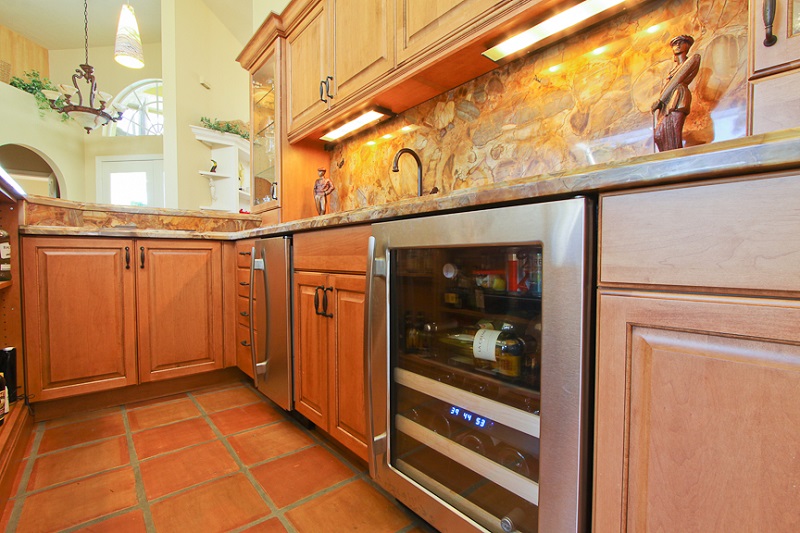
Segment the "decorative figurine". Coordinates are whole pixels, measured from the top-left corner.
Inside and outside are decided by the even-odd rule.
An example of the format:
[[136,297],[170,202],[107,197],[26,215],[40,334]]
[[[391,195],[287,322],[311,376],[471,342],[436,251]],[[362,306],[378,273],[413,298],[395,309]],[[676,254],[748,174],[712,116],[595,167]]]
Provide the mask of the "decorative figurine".
[[314,187],[314,197],[317,210],[320,215],[325,214],[327,206],[327,196],[334,190],[334,186],[330,179],[325,176],[326,172],[326,168],[318,168],[318,178],[315,182]]
[[214,173],[216,172],[217,164],[217,163],[215,160],[211,159],[212,166],[211,167],[209,171],[209,172]]
[[658,98],[651,107],[654,121],[654,142],[660,152],[683,147],[682,130],[686,117],[690,112],[692,95],[688,87],[698,73],[700,62],[700,54],[695,54],[687,59],[688,50],[694,43],[694,39],[688,35],[680,35],[670,41],[676,64],[670,72]]

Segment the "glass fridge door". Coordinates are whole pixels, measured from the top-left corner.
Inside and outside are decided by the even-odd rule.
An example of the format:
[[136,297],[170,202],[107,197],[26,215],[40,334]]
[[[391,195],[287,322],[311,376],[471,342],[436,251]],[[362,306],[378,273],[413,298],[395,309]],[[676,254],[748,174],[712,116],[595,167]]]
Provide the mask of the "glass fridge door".
[[480,524],[492,530],[537,532],[539,489],[540,368],[547,363],[547,354],[542,352],[542,263],[547,251],[540,241],[523,245],[401,248],[390,251],[390,362],[392,385],[390,399],[390,459],[392,466]]

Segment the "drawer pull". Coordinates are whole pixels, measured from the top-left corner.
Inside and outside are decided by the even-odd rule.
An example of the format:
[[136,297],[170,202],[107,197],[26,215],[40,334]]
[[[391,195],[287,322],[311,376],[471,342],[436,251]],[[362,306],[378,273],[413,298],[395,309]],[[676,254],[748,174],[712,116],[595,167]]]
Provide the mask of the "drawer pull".
[[125,267],[126,269],[130,269],[130,247],[126,246],[125,249]]
[[240,342],[242,346],[249,347],[250,345],[250,344],[247,340],[243,340]]
[[764,0],[762,14],[766,32],[766,36],[763,42],[765,47],[770,47],[777,43],[777,36],[773,34],[773,25],[776,12],[776,0]]
[[241,281],[238,283],[242,286],[249,286],[250,284],[249,282]]
[[251,251],[238,251],[239,255],[246,256],[247,256],[251,255]]
[[249,313],[246,311],[241,311],[240,314],[241,316],[245,317],[249,316]]

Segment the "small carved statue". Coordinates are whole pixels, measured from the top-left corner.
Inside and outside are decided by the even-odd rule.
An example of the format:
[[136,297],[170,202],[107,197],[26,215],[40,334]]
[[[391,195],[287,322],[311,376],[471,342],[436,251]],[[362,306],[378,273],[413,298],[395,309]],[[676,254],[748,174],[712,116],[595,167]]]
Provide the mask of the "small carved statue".
[[688,35],[680,35],[670,41],[676,65],[671,70],[657,100],[653,103],[651,110],[654,115],[654,141],[660,152],[684,147],[682,131],[685,120],[691,109],[692,95],[688,86],[694,79],[698,72],[700,64],[700,54],[695,54],[687,58],[689,49],[694,43],[694,39]]
[[334,190],[334,186],[330,179],[325,176],[326,172],[326,168],[318,168],[318,178],[315,182],[314,187],[314,195],[315,203],[318,213],[321,215],[326,213],[327,203],[327,196]]
[[211,159],[212,166],[211,167],[209,171],[209,172],[214,173],[216,172],[217,167],[217,163],[215,160]]

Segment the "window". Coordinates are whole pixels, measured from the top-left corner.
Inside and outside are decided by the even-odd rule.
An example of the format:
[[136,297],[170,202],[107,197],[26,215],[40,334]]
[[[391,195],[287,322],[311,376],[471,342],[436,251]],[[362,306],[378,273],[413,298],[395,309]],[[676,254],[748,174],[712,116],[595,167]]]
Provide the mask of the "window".
[[118,94],[113,102],[125,108],[122,119],[115,123],[111,123],[104,128],[103,134],[109,136],[132,136],[163,135],[163,108],[162,79],[146,79],[132,84]]
[[134,206],[165,207],[165,197],[163,167],[163,161],[157,156],[142,155],[141,156],[97,157],[98,176],[97,183],[97,199],[99,203]]

